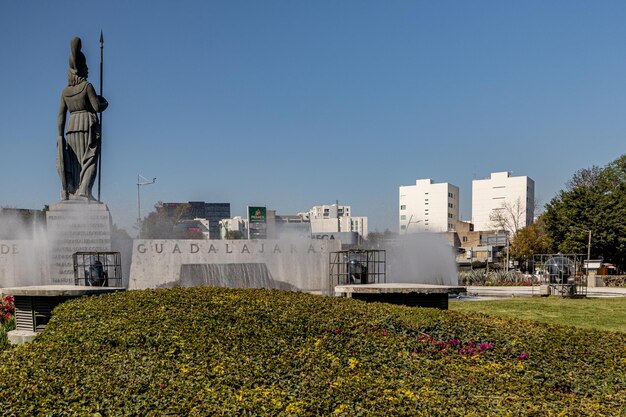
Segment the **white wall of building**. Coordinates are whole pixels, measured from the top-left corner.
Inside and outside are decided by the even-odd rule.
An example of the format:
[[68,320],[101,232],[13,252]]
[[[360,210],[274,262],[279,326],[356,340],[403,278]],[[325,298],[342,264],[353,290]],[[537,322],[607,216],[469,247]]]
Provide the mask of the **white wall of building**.
[[459,217],[459,188],[449,183],[435,183],[430,179],[417,179],[415,185],[399,187],[399,233],[434,232],[446,232],[454,229]]
[[313,219],[336,219],[339,217],[347,217],[351,216],[351,206],[333,204],[331,205],[317,205],[313,207],[307,212],[303,213],[299,213],[306,218]]
[[224,219],[220,220],[219,224],[220,228],[220,238],[225,240],[227,231],[240,232],[243,237],[247,238],[248,219],[244,219],[240,216],[236,216],[230,219]]
[[354,217],[350,214],[352,213],[351,206],[333,204],[331,205],[316,205],[307,212],[298,214],[310,220],[311,226],[311,233],[315,234],[320,233],[357,232],[361,237],[366,239],[368,235],[368,218],[363,216],[358,216]]
[[526,176],[512,176],[507,172],[497,172],[491,174],[489,179],[472,180],[472,221],[475,230],[480,231],[492,230],[496,228],[491,218],[492,214],[497,210],[509,211],[505,207],[513,209],[515,213],[519,212],[519,215],[513,214],[519,218],[519,228],[532,224],[534,217],[534,189],[535,185],[533,180]]

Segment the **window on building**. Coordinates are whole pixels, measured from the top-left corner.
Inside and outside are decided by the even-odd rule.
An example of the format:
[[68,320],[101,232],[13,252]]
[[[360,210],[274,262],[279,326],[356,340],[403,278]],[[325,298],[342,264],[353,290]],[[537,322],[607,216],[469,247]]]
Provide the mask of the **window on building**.
[[400,210],[405,210],[406,209],[406,205],[401,205],[400,208]]
[[406,225],[401,225],[400,229],[401,227],[401,230],[405,230],[406,229]]
[[401,215],[400,218],[402,220],[406,220],[406,215]]
[[465,243],[467,243],[468,240],[467,236],[463,236],[462,238],[462,242]]

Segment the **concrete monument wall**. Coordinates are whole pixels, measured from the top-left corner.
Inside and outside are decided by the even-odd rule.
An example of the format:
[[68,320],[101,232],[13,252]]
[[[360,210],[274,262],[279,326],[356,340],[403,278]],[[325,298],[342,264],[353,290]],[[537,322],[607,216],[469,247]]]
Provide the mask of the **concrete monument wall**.
[[130,277],[128,288],[133,289],[157,288],[179,286],[212,285],[235,287],[267,287],[319,292],[326,291],[328,282],[329,252],[341,250],[341,241],[328,240],[295,239],[295,240],[134,240]]
[[47,263],[47,251],[45,243],[32,240],[0,240],[0,289],[8,287],[46,284],[50,282]]

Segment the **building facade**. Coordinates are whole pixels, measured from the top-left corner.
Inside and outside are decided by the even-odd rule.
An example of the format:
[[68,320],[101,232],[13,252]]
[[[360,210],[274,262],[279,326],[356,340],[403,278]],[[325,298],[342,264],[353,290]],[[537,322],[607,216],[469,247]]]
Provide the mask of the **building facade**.
[[520,229],[533,223],[535,201],[534,196],[535,182],[527,176],[513,176],[508,172],[491,173],[490,178],[472,181],[472,221],[475,230],[480,231],[504,229],[510,233],[515,233]]
[[183,205],[185,210],[181,210],[179,221],[188,221],[202,219],[207,220],[201,224],[208,229],[208,234],[210,239],[220,239],[220,228],[219,224],[220,220],[230,218],[230,203],[216,203],[194,202],[186,203],[164,203],[162,207],[171,217],[175,216],[176,210]]
[[239,239],[246,239],[248,235],[248,220],[244,219],[240,216],[236,216],[232,218],[227,218],[219,220],[220,239],[233,239],[235,236]]
[[435,183],[430,179],[417,179],[415,185],[399,187],[399,234],[422,232],[431,232],[440,233],[454,230],[459,219],[459,188],[449,183]]
[[367,239],[368,233],[368,217],[364,216],[352,216],[352,211],[351,206],[345,205],[331,204],[333,205],[319,205],[312,207],[309,211],[297,214],[310,222],[312,234],[352,232],[357,232],[361,238]]

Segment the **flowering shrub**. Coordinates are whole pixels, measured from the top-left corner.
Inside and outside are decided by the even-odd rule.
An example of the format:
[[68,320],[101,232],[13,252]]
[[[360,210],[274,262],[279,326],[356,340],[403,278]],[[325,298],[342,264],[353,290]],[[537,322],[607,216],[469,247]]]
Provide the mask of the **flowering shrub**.
[[15,310],[14,301],[14,297],[9,295],[2,298],[0,305],[0,325],[9,322],[12,318],[14,314]]
[[281,291],[197,287],[136,291],[69,301],[57,307],[45,331],[34,342],[0,353],[0,390],[3,415],[174,415],[189,416],[222,415],[371,415],[446,416],[469,415],[569,415],[610,416],[623,414],[626,403],[626,334],[554,326],[518,319],[507,319],[422,308],[415,308]]
[[6,296],[0,300],[0,350],[4,349],[8,344],[7,336],[7,332],[13,330],[15,327],[15,320],[14,315],[15,309],[13,296]]
[[434,339],[432,336],[421,336],[416,339],[419,342],[423,342],[421,346],[411,350],[411,353],[415,354],[425,352],[438,352],[444,354],[457,353],[461,355],[475,356],[485,352],[491,350],[495,347],[495,343],[478,343],[472,339],[462,345],[460,339],[451,339],[446,341]]

